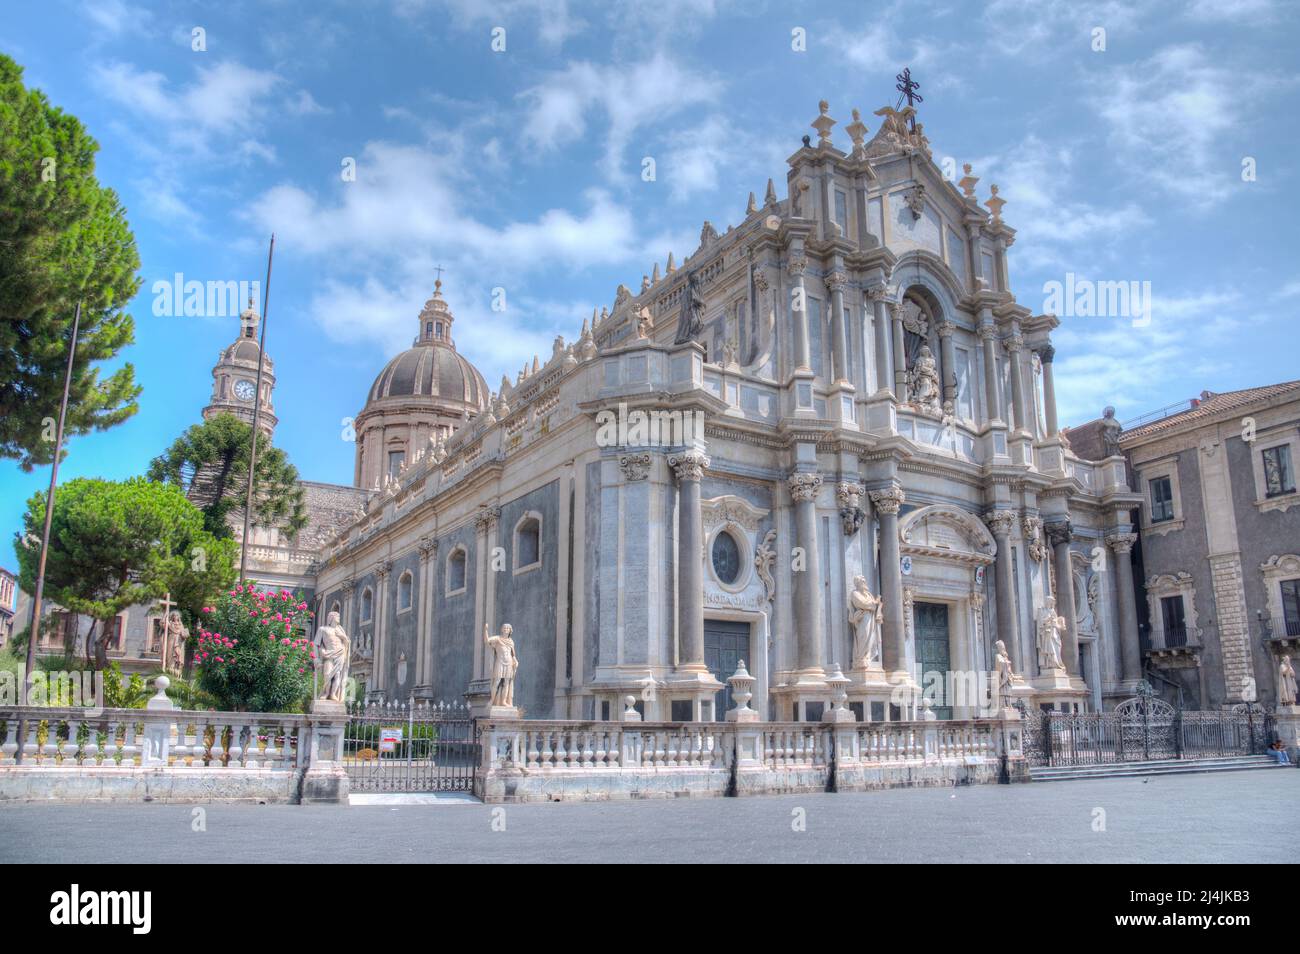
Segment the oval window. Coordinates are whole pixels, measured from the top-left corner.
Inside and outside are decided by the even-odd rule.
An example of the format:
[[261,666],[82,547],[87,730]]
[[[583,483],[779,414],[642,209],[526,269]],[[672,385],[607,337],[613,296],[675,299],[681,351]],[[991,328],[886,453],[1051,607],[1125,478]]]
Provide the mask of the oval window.
[[712,548],[712,562],[715,575],[722,583],[730,585],[735,583],[739,579],[741,566],[740,550],[733,535],[725,530],[715,536]]

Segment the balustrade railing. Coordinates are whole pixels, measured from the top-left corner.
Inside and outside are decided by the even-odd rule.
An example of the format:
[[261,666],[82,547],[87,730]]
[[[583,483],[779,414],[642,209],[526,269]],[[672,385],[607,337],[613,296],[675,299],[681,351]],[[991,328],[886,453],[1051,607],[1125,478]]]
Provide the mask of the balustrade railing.
[[[209,712],[178,710],[44,708],[0,707],[0,766],[17,765],[20,747],[22,765],[73,768],[119,768],[165,766],[175,769],[200,768],[229,768],[287,770],[301,767],[307,717],[298,714]],[[25,721],[25,739],[19,739],[19,724]]]

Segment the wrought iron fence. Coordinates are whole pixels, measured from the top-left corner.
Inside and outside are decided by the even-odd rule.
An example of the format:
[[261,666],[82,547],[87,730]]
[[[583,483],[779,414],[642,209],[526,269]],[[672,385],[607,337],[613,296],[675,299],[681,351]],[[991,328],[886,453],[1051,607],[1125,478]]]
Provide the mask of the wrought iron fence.
[[1273,735],[1272,716],[1257,706],[1239,706],[1231,710],[1211,711],[1181,710],[1160,699],[1136,697],[1118,705],[1114,711],[1099,713],[1025,712],[1025,756],[1031,766],[1065,766],[1184,759],[1190,760],[1264,753]]
[[411,701],[349,705],[344,745],[344,764],[351,792],[408,792],[471,791],[478,753],[475,729],[467,706],[461,703],[428,703]]

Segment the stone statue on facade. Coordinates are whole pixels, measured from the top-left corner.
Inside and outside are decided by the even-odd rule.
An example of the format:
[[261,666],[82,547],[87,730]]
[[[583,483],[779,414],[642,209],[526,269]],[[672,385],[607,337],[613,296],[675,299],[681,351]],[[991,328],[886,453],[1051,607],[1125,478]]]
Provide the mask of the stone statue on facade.
[[332,610],[327,615],[325,624],[317,629],[314,641],[322,662],[322,680],[319,699],[342,704],[344,700],[352,647],[350,639],[340,623],[340,614]]
[[512,626],[503,623],[500,635],[491,635],[486,623],[484,629],[484,641],[493,654],[490,682],[490,706],[495,707],[513,708],[513,695],[515,678],[518,668],[518,660],[512,634]]
[[703,323],[704,301],[696,271],[687,274],[687,283],[682,292],[682,300],[675,344],[681,344],[696,340],[702,331]]
[[1004,640],[997,640],[994,645],[994,668],[996,676],[997,708],[1005,705],[1008,694],[1014,682],[1015,675]]
[[1283,655],[1280,660],[1279,669],[1278,687],[1279,705],[1284,706],[1295,706],[1297,702],[1297,683],[1296,674],[1289,655]]
[[1108,406],[1104,409],[1102,419],[1100,423],[1101,436],[1106,457],[1116,456],[1121,454],[1119,443],[1122,426],[1115,418],[1115,407]]
[[1060,671],[1065,669],[1061,654],[1062,638],[1066,630],[1066,621],[1056,611],[1054,597],[1049,596],[1044,599],[1044,604],[1039,614],[1037,629],[1037,646],[1040,669],[1044,671]]
[[859,575],[854,577],[854,587],[850,594],[849,621],[854,633],[852,657],[853,668],[866,668],[879,663],[881,652],[881,632],[883,616],[883,598],[872,594],[864,577]]
[[936,362],[928,345],[922,344],[911,372],[911,380],[910,399],[913,404],[926,411],[937,412],[941,411],[941,399],[942,391]]

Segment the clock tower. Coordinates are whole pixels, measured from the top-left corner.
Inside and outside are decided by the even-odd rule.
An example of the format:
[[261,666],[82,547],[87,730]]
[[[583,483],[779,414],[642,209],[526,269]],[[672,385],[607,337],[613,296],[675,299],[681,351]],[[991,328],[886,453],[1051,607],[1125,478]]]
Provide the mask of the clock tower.
[[[241,328],[239,337],[221,352],[219,359],[213,370],[213,387],[210,403],[201,411],[205,421],[220,413],[230,413],[251,426],[253,420],[260,349],[257,338],[257,332],[260,319],[250,298],[246,309],[240,315]],[[268,436],[272,436],[277,420],[273,410],[271,398],[275,382],[274,365],[270,357],[266,356],[263,361],[259,426]]]

